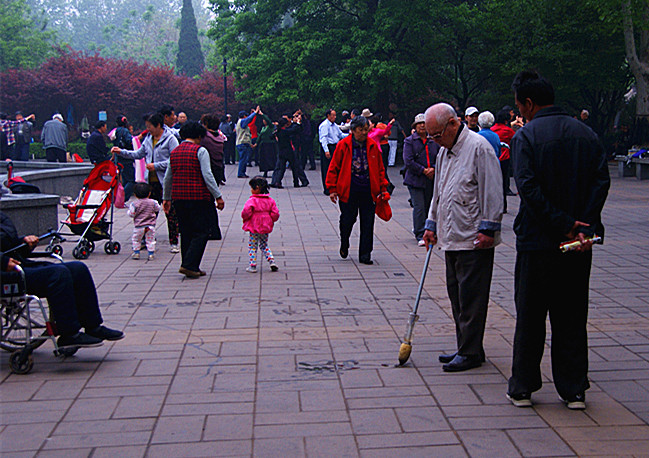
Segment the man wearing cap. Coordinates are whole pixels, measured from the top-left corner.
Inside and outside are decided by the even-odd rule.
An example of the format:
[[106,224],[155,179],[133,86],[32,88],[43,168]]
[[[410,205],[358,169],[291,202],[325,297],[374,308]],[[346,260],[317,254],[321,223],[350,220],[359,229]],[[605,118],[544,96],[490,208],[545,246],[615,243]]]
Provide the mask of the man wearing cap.
[[46,155],[47,162],[67,162],[66,154],[68,135],[67,126],[64,124],[62,115],[58,113],[53,115],[52,119],[45,123],[41,135],[41,139]]
[[252,138],[251,131],[249,126],[261,108],[258,105],[248,116],[245,111],[239,111],[239,120],[238,120],[235,128],[236,136],[236,147],[239,157],[238,178],[249,178],[246,174],[246,167],[252,155]]
[[415,132],[404,139],[403,156],[405,167],[404,185],[408,187],[413,208],[413,232],[420,246],[426,246],[423,238],[427,212],[430,206],[433,192],[433,182],[435,175],[435,164],[439,147],[437,143],[428,139],[425,124],[425,115],[421,113],[414,118],[412,125]]
[[322,147],[321,152],[321,169],[322,181],[325,195],[329,195],[330,193],[326,185],[326,179],[327,173],[333,152],[335,151],[337,143],[345,137],[339,126],[335,124],[336,116],[336,111],[332,109],[328,109],[326,112],[326,118],[320,125],[318,130],[319,134],[319,141]]
[[14,158],[14,149],[16,141],[16,138],[14,129],[18,126],[36,118],[34,114],[33,114],[24,119],[21,113],[20,120],[17,112],[16,115],[16,120],[11,120],[7,119],[8,116],[4,113],[0,113],[0,122],[2,134],[2,160]]
[[465,113],[465,117],[466,125],[469,129],[477,133],[480,130],[478,124],[479,111],[476,107],[472,106],[467,108]]
[[480,366],[485,360],[483,341],[495,251],[494,247],[500,243],[502,212],[502,180],[498,160],[489,142],[460,122],[454,109],[449,104],[439,103],[428,108],[425,114],[425,124],[428,135],[441,146],[436,162],[433,196],[423,238],[427,246],[439,244],[439,248],[445,250],[447,288],[456,327],[457,352],[439,357],[444,372],[459,372]]

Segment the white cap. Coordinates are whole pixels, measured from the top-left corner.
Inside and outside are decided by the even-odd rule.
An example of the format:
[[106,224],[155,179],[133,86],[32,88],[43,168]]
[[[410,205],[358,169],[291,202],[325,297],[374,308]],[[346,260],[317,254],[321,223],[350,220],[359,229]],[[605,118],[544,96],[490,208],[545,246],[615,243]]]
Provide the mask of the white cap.
[[472,107],[468,107],[465,112],[465,116],[471,116],[480,112],[479,111],[476,107],[470,106]]
[[63,122],[63,116],[59,113],[57,113],[53,115],[52,119],[57,119],[62,122]]

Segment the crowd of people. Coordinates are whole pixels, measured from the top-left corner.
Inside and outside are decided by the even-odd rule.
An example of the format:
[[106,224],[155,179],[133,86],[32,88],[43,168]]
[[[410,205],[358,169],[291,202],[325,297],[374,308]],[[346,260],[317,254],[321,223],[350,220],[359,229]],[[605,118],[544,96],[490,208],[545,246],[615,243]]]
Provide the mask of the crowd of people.
[[[418,245],[430,249],[436,245],[445,252],[446,282],[456,328],[457,351],[438,356],[444,372],[459,372],[478,367],[487,359],[483,343],[496,245],[500,244],[503,214],[507,212],[507,196],[520,196],[520,208],[513,227],[516,234],[515,301],[517,313],[512,373],[506,395],[516,407],[531,406],[531,394],[541,388],[540,366],[545,338],[545,319],[549,313],[552,330],[552,366],[556,390],[570,409],[583,409],[588,386],[586,321],[593,235],[604,236],[601,214],[610,183],[605,152],[597,136],[583,119],[578,121],[554,105],[553,85],[535,72],[521,72],[512,83],[517,111],[507,105],[494,114],[469,106],[461,116],[450,104],[438,103],[414,117],[408,136],[392,113],[387,123],[370,109],[343,111],[340,125],[335,110],[329,108],[318,127],[302,112],[285,113],[275,122],[258,107],[238,113],[238,120],[206,114],[197,123],[175,113],[169,105],[145,117],[146,130],[135,137],[125,116],[117,117],[112,150],[105,145],[106,123],[100,120],[87,143],[88,155],[94,164],[117,156],[123,167],[124,187],[137,196],[127,212],[134,219],[132,259],[140,259],[140,250],[146,248],[149,260],[154,260],[156,216],[162,207],[166,215],[171,251],[181,253],[180,273],[191,279],[207,275],[199,266],[208,240],[221,238],[217,211],[225,206],[219,187],[226,183],[224,167],[238,159],[237,177],[248,179],[247,169],[254,162],[262,174],[249,180],[251,194],[242,211],[243,230],[249,232],[249,273],[257,272],[257,250],[261,250],[273,272],[279,269],[267,242],[279,215],[278,205],[270,196],[270,188],[280,189],[288,163],[295,188],[310,185],[303,168],[315,169],[313,144],[317,133],[320,150],[323,193],[340,206],[340,258],[348,258],[353,225],[360,219],[359,263],[371,265],[375,216],[378,202],[388,200],[394,188],[386,169],[395,165],[398,135],[403,135],[403,183],[408,189],[412,211],[412,231]],[[145,159],[145,183],[138,183],[130,172],[133,160]],[[578,241],[576,250],[562,254],[560,245],[567,241]],[[62,118],[55,114],[48,131],[59,128]],[[51,157],[58,157],[60,144],[51,142]],[[12,128],[27,123],[30,117],[10,122]],[[570,289],[561,289],[564,278],[571,278]],[[512,171],[516,184],[516,194],[509,187]],[[87,329],[100,321],[95,315]],[[76,320],[70,332],[79,330]]]

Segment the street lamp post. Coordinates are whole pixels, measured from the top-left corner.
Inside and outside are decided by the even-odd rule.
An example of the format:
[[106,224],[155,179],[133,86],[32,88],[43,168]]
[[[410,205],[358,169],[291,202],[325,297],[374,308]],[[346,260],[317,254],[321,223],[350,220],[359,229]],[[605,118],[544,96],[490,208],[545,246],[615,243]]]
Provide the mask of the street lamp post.
[[224,56],[222,63],[223,67],[223,75],[224,97],[224,115],[227,115],[228,111],[227,84],[227,61]]

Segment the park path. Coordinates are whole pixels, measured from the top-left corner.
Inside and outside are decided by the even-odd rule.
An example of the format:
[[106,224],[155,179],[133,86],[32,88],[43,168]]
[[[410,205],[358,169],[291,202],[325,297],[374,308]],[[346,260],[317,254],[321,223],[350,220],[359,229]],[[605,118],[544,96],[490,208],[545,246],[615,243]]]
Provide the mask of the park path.
[[[272,190],[282,216],[269,242],[281,270],[272,274],[265,263],[257,274],[247,274],[247,238],[241,229],[240,211],[250,192],[246,180],[236,179],[234,166],[228,166],[228,183],[223,189],[226,208],[220,215],[224,240],[210,242],[202,265],[208,276],[191,281],[178,274],[179,256],[169,253],[164,216],[159,219],[158,251],[153,262],[129,259],[131,224],[124,210],[117,210],[115,229],[124,251],[118,256],[107,256],[100,247],[87,261],[95,277],[106,324],[126,330],[126,339],[94,349],[86,349],[63,361],[53,358],[50,343],[36,350],[34,371],[25,377],[9,374],[6,353],[0,358],[0,451],[3,456],[136,456],[257,456],[261,457],[326,456],[648,456],[649,450],[649,212],[647,208],[647,182],[613,176],[610,196],[603,213],[607,231],[606,245],[595,247],[589,320],[590,378],[586,412],[569,411],[559,402],[551,382],[548,349],[543,363],[544,387],[534,395],[534,409],[515,409],[505,398],[515,320],[513,298],[514,235],[511,231],[518,198],[510,198],[510,214],[504,216],[503,244],[497,249],[485,345],[488,360],[482,367],[460,374],[444,374],[437,360],[438,352],[455,350],[454,327],[445,288],[443,255],[435,250],[427,279],[411,359],[407,367],[395,368],[400,340],[415,296],[425,254],[411,235],[411,214],[406,187],[398,185],[391,202],[395,217],[388,224],[377,219],[373,267],[357,264],[357,231],[347,261],[338,258],[337,209],[322,193],[319,171],[308,172],[310,188]],[[390,168],[391,177],[400,184],[397,168]],[[71,243],[66,243],[65,259],[71,260]]]

